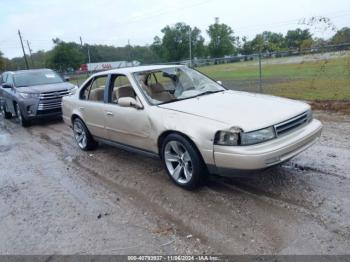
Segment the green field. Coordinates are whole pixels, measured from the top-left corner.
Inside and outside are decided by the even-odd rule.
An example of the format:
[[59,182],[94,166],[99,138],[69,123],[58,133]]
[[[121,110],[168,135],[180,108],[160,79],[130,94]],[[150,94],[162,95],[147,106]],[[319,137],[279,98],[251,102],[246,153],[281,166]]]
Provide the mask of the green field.
[[[350,52],[340,54],[305,56],[282,58],[263,59],[262,64],[262,87],[263,93],[298,99],[314,101],[336,100],[337,101],[350,100]],[[216,80],[221,80],[227,88],[255,92],[259,92],[259,74],[258,61],[253,61],[232,63],[199,67],[196,69]],[[86,75],[71,78],[73,83],[80,84],[86,79]]]
[[[299,59],[291,58],[283,58],[267,59],[262,62],[262,87],[264,93],[298,99],[309,100],[350,100],[350,54],[346,54],[338,57],[332,57],[328,59],[311,59],[299,57]],[[199,67],[198,70],[206,74],[214,79],[223,81],[226,86],[230,88],[249,91],[259,91],[259,71],[257,61],[250,61],[237,63],[216,65],[213,66]]]

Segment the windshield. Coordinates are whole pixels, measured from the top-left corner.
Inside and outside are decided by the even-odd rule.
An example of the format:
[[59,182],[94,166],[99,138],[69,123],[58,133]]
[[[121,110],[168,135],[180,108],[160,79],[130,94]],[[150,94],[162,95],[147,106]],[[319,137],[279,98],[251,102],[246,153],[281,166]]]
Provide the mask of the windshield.
[[151,71],[138,72],[134,74],[136,79],[145,95],[152,105],[157,105],[172,102],[218,92],[226,90],[220,85],[211,79],[196,71],[187,67],[171,67],[173,68],[168,68]]
[[53,84],[60,83],[64,82],[62,78],[56,73],[54,71],[48,70],[46,71],[32,71],[16,73],[14,76],[14,82],[16,87],[34,86],[36,85]]

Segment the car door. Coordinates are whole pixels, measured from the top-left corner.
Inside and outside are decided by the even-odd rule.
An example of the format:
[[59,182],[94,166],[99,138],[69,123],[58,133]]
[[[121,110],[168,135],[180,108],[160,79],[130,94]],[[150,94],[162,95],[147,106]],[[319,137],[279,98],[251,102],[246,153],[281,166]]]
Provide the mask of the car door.
[[93,136],[101,137],[106,139],[107,135],[105,127],[105,109],[106,105],[105,100],[105,93],[108,75],[101,75],[93,78],[88,82],[85,85],[82,89],[80,94],[80,98],[78,102],[78,110],[79,110],[84,122]]
[[1,95],[7,111],[10,112],[15,113],[15,110],[13,101],[15,101],[15,90],[14,86],[13,75],[10,73],[6,73],[3,79],[3,83],[2,84],[7,84],[12,86],[12,88],[4,88],[3,85],[2,86]]
[[106,121],[106,129],[110,140],[134,147],[146,150],[151,150],[153,144],[150,138],[151,130],[151,124],[148,116],[146,110],[142,109],[137,109],[134,107],[125,107],[118,105],[118,99],[121,97],[132,97],[138,100],[133,87],[128,79],[126,75],[112,75],[107,99],[108,105],[105,111]]
[[5,81],[7,77],[7,73],[2,73],[4,74],[0,75],[0,104],[1,106],[5,104],[6,100],[5,99],[5,91],[4,89],[6,88],[3,88],[3,84]]

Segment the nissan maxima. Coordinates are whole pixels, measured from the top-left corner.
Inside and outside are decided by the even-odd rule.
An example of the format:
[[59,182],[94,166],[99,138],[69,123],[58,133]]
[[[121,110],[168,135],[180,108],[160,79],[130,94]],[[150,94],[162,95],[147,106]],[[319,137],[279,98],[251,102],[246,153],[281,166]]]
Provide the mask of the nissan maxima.
[[76,142],[83,151],[95,148],[98,142],[103,142],[136,152],[160,158],[170,178],[179,186],[190,189],[198,187],[208,173],[221,174],[233,174],[263,169],[279,164],[290,159],[314,144],[321,133],[322,123],[314,118],[310,106],[303,102],[266,95],[228,90],[219,83],[195,70],[182,66],[157,65],[118,69],[94,74],[84,82],[75,94],[63,98],[63,117],[65,122],[72,127]]

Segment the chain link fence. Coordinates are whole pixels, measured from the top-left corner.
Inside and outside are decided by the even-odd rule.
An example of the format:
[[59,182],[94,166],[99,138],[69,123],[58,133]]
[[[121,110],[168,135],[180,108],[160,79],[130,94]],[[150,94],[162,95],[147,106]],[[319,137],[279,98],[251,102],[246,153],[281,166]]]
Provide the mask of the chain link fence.
[[[308,49],[300,50],[291,50],[280,52],[259,53],[248,55],[228,56],[220,58],[196,59],[178,62],[160,63],[163,64],[182,64],[190,66],[216,80],[222,81],[224,86],[230,89],[252,92],[258,92],[305,100],[350,100],[350,43],[338,45],[331,45]],[[72,82],[79,85],[88,77],[88,73],[81,75],[72,75]]]

